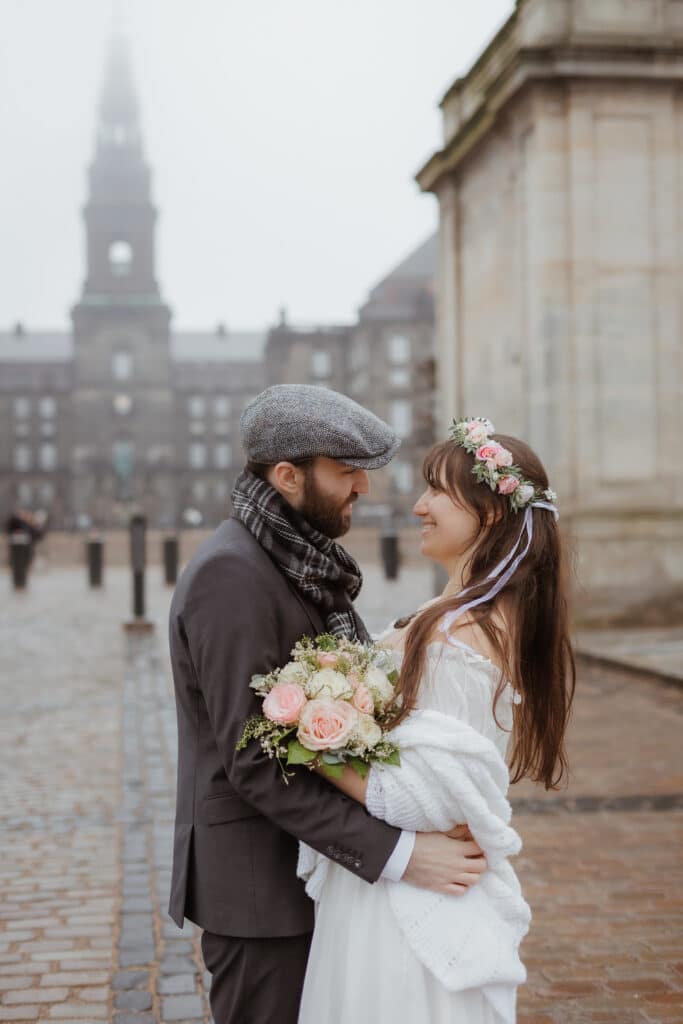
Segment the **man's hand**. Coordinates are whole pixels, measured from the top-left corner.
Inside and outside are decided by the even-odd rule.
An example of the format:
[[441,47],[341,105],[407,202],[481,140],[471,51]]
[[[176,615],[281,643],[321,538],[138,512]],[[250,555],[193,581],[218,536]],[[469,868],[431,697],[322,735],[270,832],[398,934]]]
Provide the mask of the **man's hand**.
[[487,867],[487,863],[480,847],[471,839],[450,838],[448,834],[434,833],[417,833],[413,852],[402,880],[419,887],[445,893],[457,895],[464,894],[470,886],[476,884]]

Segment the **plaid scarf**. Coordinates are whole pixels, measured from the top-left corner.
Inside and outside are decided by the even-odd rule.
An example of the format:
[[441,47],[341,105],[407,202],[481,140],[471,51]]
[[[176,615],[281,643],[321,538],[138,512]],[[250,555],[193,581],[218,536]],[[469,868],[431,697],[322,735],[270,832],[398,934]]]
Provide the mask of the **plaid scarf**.
[[361,590],[363,579],[359,566],[344,548],[313,528],[270,484],[245,469],[236,482],[232,495],[232,516],[245,526],[303,596],[320,608],[325,618],[326,630],[332,635],[366,643],[371,643],[371,637],[351,603]]

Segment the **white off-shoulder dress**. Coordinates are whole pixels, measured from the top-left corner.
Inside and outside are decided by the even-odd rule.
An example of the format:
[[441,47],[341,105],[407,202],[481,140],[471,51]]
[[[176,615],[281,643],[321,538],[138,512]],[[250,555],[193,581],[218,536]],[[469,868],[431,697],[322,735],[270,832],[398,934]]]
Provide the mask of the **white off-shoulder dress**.
[[[441,896],[401,883],[380,880],[372,886],[336,864],[303,847],[299,873],[313,883],[309,891],[316,899],[316,919],[298,1024],[409,1024],[507,1024],[515,1019],[515,987],[526,976],[516,951],[528,924],[528,910],[511,867],[503,858],[498,876],[485,891],[481,882],[464,896]],[[486,658],[452,638],[448,644],[430,644],[418,706],[428,730],[432,721],[453,726],[453,746],[442,751],[455,767],[461,738],[464,743],[462,762],[468,760],[468,749],[480,746],[468,763],[476,782],[480,767],[475,758],[481,754],[493,765],[502,802],[506,807],[507,772],[504,761],[511,726],[513,702],[519,699],[509,685],[504,689],[493,715],[493,700],[500,676],[498,669]],[[407,768],[371,769],[366,803],[372,815],[389,820],[387,801],[400,802],[400,787],[410,780]],[[508,899],[508,889],[514,904],[511,929],[496,905]],[[486,917],[490,909],[494,918],[488,932],[477,933],[476,917]],[[401,821],[395,811],[391,824],[419,829],[414,820]],[[440,949],[430,950],[432,930],[439,935]],[[495,988],[504,967],[505,985]],[[502,830],[517,838],[509,827],[501,823]],[[464,820],[455,816],[450,825]]]

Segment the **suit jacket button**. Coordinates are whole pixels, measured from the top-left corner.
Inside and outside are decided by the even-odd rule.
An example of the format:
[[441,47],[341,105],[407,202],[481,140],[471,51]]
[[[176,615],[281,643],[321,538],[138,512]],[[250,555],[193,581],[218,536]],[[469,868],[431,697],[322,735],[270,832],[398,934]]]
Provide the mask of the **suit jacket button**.
[[354,859],[353,865],[356,869],[360,869],[362,865],[361,861],[356,859],[355,861]]

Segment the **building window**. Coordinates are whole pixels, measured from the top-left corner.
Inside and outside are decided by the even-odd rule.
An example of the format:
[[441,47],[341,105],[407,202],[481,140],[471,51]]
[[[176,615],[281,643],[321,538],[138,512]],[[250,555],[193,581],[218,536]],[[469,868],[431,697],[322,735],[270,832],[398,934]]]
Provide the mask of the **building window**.
[[132,399],[129,395],[123,394],[119,394],[114,397],[113,402],[113,408],[117,415],[122,416],[126,416],[131,413],[133,404]]
[[134,447],[132,442],[126,441],[118,441],[113,444],[112,451],[113,467],[118,476],[122,478],[128,477],[133,472],[134,458]]
[[33,489],[31,484],[23,481],[19,483],[17,490],[18,502],[20,506],[31,506],[33,499]]
[[230,399],[226,396],[219,396],[214,398],[213,403],[213,410],[214,416],[220,419],[228,417],[230,413]]
[[400,399],[390,402],[390,421],[394,430],[399,437],[404,438],[410,435],[412,428],[412,408],[411,403],[407,400]]
[[110,245],[108,253],[110,269],[113,275],[119,277],[127,276],[131,271],[133,259],[133,250],[131,246],[128,242],[119,240],[114,242]]
[[132,356],[130,352],[125,350],[116,350],[112,356],[112,373],[115,380],[124,381],[130,379],[132,372]]
[[41,469],[47,471],[52,471],[56,468],[57,460],[57,454],[56,445],[49,443],[44,443],[40,445],[39,454],[39,464]]
[[216,468],[223,469],[228,468],[231,463],[231,446],[227,443],[223,442],[216,445],[214,449],[214,463]]
[[49,419],[53,418],[56,414],[57,404],[55,398],[48,396],[43,396],[39,402],[39,411],[42,418]]
[[407,363],[410,359],[410,349],[411,351],[410,340],[404,335],[393,335],[388,340],[388,349],[389,361],[394,364],[402,364]]
[[31,400],[26,397],[18,397],[14,399],[13,408],[14,416],[20,419],[24,419],[29,417],[31,413]]
[[218,435],[226,435],[230,433],[230,426],[228,420],[219,420],[214,422],[214,433]]
[[41,504],[48,506],[52,504],[55,498],[55,487],[53,483],[49,482],[42,482],[39,487],[39,499]]
[[394,387],[407,388],[410,384],[410,372],[408,368],[404,367],[391,367],[389,376],[390,384]]
[[204,435],[205,431],[205,425],[203,421],[197,420],[189,422],[189,431],[191,435],[196,436],[200,436]]
[[189,445],[189,463],[191,468],[196,469],[201,469],[205,468],[207,460],[207,452],[206,445],[203,443],[196,442]]
[[314,378],[319,379],[326,379],[330,377],[332,370],[332,365],[331,354],[325,350],[314,350],[312,353],[312,373]]
[[410,493],[414,487],[413,472],[413,467],[411,463],[402,461],[394,461],[391,465],[392,475],[395,487],[399,493],[404,494]]
[[17,444],[14,449],[14,469],[20,472],[30,471],[32,465],[32,452],[30,446],[25,444]]
[[205,501],[207,496],[207,485],[205,481],[201,480],[196,480],[192,486],[192,495],[194,500],[201,503]]
[[23,421],[15,421],[14,426],[14,430],[15,436],[20,437],[27,437],[31,434],[30,423]]
[[203,396],[196,395],[188,398],[188,413],[191,418],[200,418],[205,416],[206,412],[206,402]]
[[53,421],[46,421],[41,423],[40,433],[44,437],[51,437],[55,435],[56,431],[56,427]]

